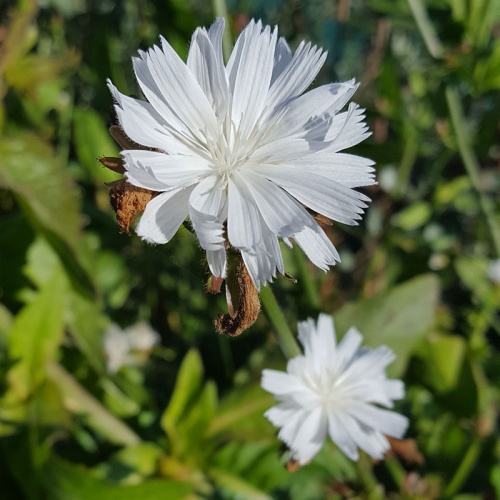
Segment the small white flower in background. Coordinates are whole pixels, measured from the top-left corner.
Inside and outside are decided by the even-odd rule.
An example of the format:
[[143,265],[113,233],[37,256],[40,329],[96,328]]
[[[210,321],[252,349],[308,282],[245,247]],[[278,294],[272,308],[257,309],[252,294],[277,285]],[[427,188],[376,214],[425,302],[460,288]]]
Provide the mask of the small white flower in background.
[[493,283],[497,284],[500,284],[500,259],[498,259],[491,261],[487,272],[488,279],[489,278]]
[[363,336],[352,327],[337,346],[333,321],[329,315],[321,314],[316,325],[312,319],[299,323],[299,338],[304,348],[304,354],[288,361],[286,373],[267,369],[263,371],[262,387],[276,397],[281,402],[264,413],[274,426],[280,427],[279,438],[287,444],[292,453],[292,457],[302,465],[310,461],[320,450],[325,439],[328,434],[338,448],[352,460],[358,460],[358,447],[376,459],[381,459],[390,446],[385,435],[402,439],[408,425],[407,418],[397,413],[377,406],[393,407],[393,400],[404,398],[404,384],[399,380],[386,379],[385,367],[396,358],[394,353],[385,346],[374,349],[360,348]]
[[369,199],[352,188],[374,184],[373,161],[341,151],[357,144],[369,135],[364,119],[364,110],[351,103],[346,112],[340,112],[359,86],[353,81],[329,84],[304,93],[316,77],[326,58],[326,53],[308,43],[301,43],[293,55],[284,38],[278,38],[277,30],[253,21],[241,32],[226,66],[222,54],[223,19],[217,19],[210,29],[198,28],[193,35],[186,64],[181,60],[167,41],[161,36],[161,47],[155,46],[133,59],[134,73],[147,102],[124,96],[108,81],[109,87],[115,99],[119,123],[128,137],[142,148],[122,151],[128,181],[133,185],[160,193],[148,203],[136,230],[145,241],[160,244],[168,242],[188,216],[214,276],[224,278],[226,274],[226,238],[232,247],[239,250],[256,288],[284,271],[278,237],[290,245],[295,241],[315,265],[324,270],[339,260],[338,253],[306,207],[330,219],[350,225],[356,225]]
[[146,322],[139,322],[123,330],[115,324],[111,324],[106,331],[104,335],[104,348],[107,360],[107,369],[109,373],[116,373],[123,365],[136,365],[147,360],[146,356],[155,345],[159,343],[159,335]]

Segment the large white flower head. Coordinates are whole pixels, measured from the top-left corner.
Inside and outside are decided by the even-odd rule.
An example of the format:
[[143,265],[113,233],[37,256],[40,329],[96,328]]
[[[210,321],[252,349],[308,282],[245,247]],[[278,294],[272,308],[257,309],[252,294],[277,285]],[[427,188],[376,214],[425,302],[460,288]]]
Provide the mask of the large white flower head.
[[321,314],[316,325],[312,319],[299,323],[299,338],[304,348],[304,354],[288,361],[286,373],[267,369],[263,371],[262,387],[276,397],[281,402],[264,414],[275,426],[280,427],[279,436],[290,448],[293,458],[303,464],[308,463],[320,449],[328,434],[341,451],[353,460],[359,459],[358,447],[376,459],[381,459],[390,446],[386,436],[402,438],[408,426],[407,418],[395,412],[380,407],[393,408],[393,400],[404,398],[404,385],[400,380],[386,379],[385,368],[395,357],[393,352],[385,346],[374,349],[360,348],[362,336],[355,328],[351,328],[337,346],[333,321],[329,315]]
[[340,151],[360,142],[369,135],[364,120],[364,111],[352,103],[345,112],[340,112],[358,87],[354,81],[325,85],[303,94],[313,81],[325,61],[326,53],[310,44],[301,43],[293,55],[285,40],[278,37],[277,30],[253,21],[242,31],[226,65],[222,53],[223,19],[217,19],[210,29],[198,28],[192,36],[187,62],[183,62],[162,36],[161,43],[133,59],[134,72],[147,102],[124,96],[108,81],[115,100],[119,123],[126,135],[138,145],[138,149],[122,151],[128,181],[133,185],[160,193],[148,205],[135,231],[144,239],[157,244],[169,242],[188,215],[201,247],[206,251],[209,268],[215,277],[225,277],[227,243],[240,252],[256,288],[284,271],[278,237],[290,245],[295,241],[315,265],[324,270],[339,260],[338,253],[307,208],[335,221],[353,225],[359,220],[369,199],[352,188],[374,184],[373,161]]

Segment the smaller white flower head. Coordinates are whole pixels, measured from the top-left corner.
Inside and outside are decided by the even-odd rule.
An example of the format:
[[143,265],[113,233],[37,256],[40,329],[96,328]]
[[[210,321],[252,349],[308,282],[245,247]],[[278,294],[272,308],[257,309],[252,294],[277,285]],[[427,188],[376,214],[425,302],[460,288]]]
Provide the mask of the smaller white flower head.
[[110,373],[115,373],[125,364],[126,364],[130,349],[130,343],[127,335],[117,324],[111,324],[107,329],[104,335],[104,349],[107,360],[107,371]]
[[369,137],[363,109],[352,103],[342,111],[358,87],[354,80],[326,85],[307,91],[326,59],[326,53],[309,43],[301,43],[294,53],[276,30],[252,20],[242,32],[226,65],[222,53],[224,20],[220,18],[208,29],[198,28],[193,35],[186,63],[182,61],[167,41],[161,36],[161,47],[155,46],[133,59],[134,73],[147,102],[122,95],[108,80],[115,101],[118,120],[125,134],[137,144],[139,149],[122,150],[128,183],[159,193],[147,205],[136,231],[146,241],[157,244],[168,243],[188,216],[214,276],[224,278],[227,270],[226,252],[228,244],[239,251],[257,289],[284,271],[279,239],[291,246],[294,241],[317,267],[325,271],[339,260],[338,253],[311,213],[317,213],[338,222],[354,226],[360,220],[370,198],[355,189],[375,184],[373,161],[343,151]]
[[267,411],[265,415],[275,427],[280,427],[279,438],[287,444],[294,458],[303,465],[310,461],[320,450],[325,439],[328,434],[341,451],[354,461],[359,458],[358,447],[376,459],[381,459],[390,446],[386,436],[402,438],[408,426],[407,418],[397,413],[380,407],[393,408],[393,401],[404,397],[403,381],[387,379],[384,368],[396,357],[389,348],[383,346],[376,349],[360,348],[362,336],[355,328],[351,328],[337,346],[333,321],[329,315],[321,314],[316,325],[312,319],[299,323],[299,338],[304,348],[304,355],[295,357],[288,362],[286,373],[268,369],[263,371],[262,388],[273,394],[280,403]]
[[158,345],[160,339],[158,333],[154,330],[151,327],[148,323],[141,321],[127,328],[126,333],[127,333],[131,349],[142,351],[150,351],[157,343]]
[[487,273],[488,278],[495,284],[500,284],[500,259],[497,259],[492,261],[491,260]]
[[117,324],[111,324],[106,331],[104,335],[104,349],[107,361],[107,371],[110,373],[116,373],[123,365],[135,365],[139,364],[145,360],[144,353],[148,353],[159,341],[159,335],[146,322],[139,322],[123,330]]

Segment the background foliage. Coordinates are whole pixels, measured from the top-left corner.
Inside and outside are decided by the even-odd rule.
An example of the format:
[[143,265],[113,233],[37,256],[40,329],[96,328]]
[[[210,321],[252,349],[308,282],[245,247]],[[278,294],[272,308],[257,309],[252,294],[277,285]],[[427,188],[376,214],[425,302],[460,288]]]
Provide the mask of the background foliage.
[[[104,81],[109,77],[125,94],[140,95],[129,62],[138,49],[152,46],[161,32],[184,57],[192,31],[199,25],[209,25],[222,6],[198,0],[3,0],[0,4],[0,492],[7,499],[279,498],[284,499],[363,498],[494,498],[500,496],[500,442],[497,430],[500,371],[500,284],[490,265],[500,252],[499,219],[500,2],[496,0],[232,0],[227,3],[233,37],[252,16],[277,25],[292,45],[309,38],[330,52],[317,84],[354,77],[363,83],[355,99],[366,108],[373,136],[354,150],[377,161],[379,185],[367,190],[374,202],[358,228],[332,227],[329,234],[341,252],[342,263],[326,275],[312,267],[301,253],[283,248],[287,271],[298,280],[297,285],[280,277],[272,287],[280,311],[268,289],[263,292],[265,311],[253,327],[235,340],[215,335],[211,320],[225,307],[223,299],[203,292],[208,276],[199,247],[185,229],[165,247],[154,247],[118,232],[105,183],[116,177],[99,166],[95,158],[119,153],[107,132],[111,99]],[[398,355],[390,375],[404,378],[408,395],[398,409],[412,419],[408,438],[388,460],[373,467],[366,457],[353,465],[328,443],[310,465],[292,474],[285,470],[274,428],[261,415],[274,401],[258,387],[262,367],[282,368],[286,362],[273,332],[321,311],[334,313],[339,334],[356,324],[370,345],[388,344]],[[107,368],[103,336],[112,323],[124,328],[145,320],[160,334],[161,343],[114,373]]]

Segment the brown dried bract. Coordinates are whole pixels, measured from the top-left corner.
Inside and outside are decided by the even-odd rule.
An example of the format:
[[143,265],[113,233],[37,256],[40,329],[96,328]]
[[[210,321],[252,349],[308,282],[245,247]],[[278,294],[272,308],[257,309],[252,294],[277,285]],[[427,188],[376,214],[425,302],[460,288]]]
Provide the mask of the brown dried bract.
[[418,449],[415,439],[404,439],[402,440],[393,438],[386,436],[391,446],[392,453],[393,453],[404,459],[405,462],[410,463],[415,463],[421,465],[425,462],[424,456],[422,454]]
[[116,216],[117,221],[121,231],[131,235],[129,230],[137,215],[144,211],[148,202],[158,194],[158,193],[145,189],[134,186],[129,183],[124,179],[120,179],[107,184],[110,189],[110,201]]
[[253,283],[247,269],[242,260],[238,264],[236,270],[236,283],[239,293],[239,300],[236,310],[233,310],[232,304],[228,303],[229,313],[225,314],[220,314],[214,322],[217,331],[222,334],[232,336],[237,336],[252,325],[256,320],[260,311],[261,306],[258,292]]

